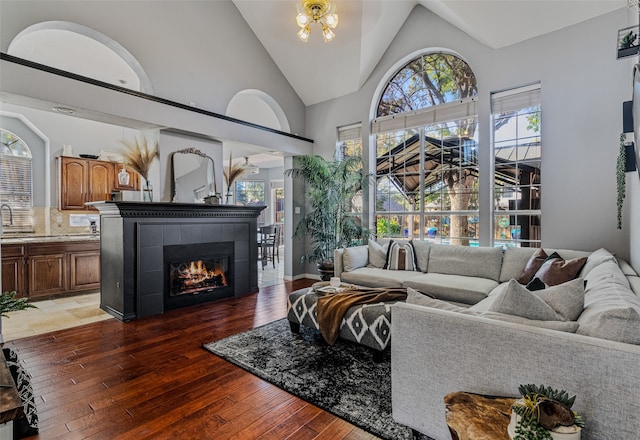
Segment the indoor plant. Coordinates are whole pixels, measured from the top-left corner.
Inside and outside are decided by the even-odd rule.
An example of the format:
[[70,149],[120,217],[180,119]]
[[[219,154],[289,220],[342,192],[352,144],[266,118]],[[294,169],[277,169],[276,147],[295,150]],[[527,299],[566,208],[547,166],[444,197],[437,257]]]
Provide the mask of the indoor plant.
[[8,318],[10,316],[6,313],[17,311],[24,310],[28,308],[37,308],[28,302],[28,298],[15,298],[17,293],[15,290],[11,292],[3,292],[0,296],[0,343],[4,343],[4,339],[2,333],[2,317]]
[[152,162],[158,155],[158,146],[157,142],[150,146],[144,135],[141,140],[135,139],[132,141],[121,141],[125,148],[121,153],[123,158],[124,164],[128,166],[138,173],[145,181],[143,189],[143,197],[145,201],[153,201],[153,191],[152,186],[148,179],[149,170]]
[[617,228],[622,230],[622,210],[626,193],[626,148],[625,143],[626,137],[623,132],[620,136],[619,154],[617,159],[616,168],[617,192]]
[[562,390],[558,391],[549,387],[528,384],[519,386],[519,390],[522,397],[512,405],[512,415],[508,430],[511,437],[515,440],[541,440],[545,439],[552,440],[580,440],[581,429],[584,425],[582,418],[571,409],[575,400],[575,396],[569,397],[566,391]]
[[311,251],[301,258],[317,262],[321,277],[326,282],[333,274],[333,253],[336,248],[352,246],[361,244],[369,238],[370,232],[361,225],[358,217],[353,215],[352,200],[357,193],[365,190],[368,186],[371,176],[363,171],[361,157],[350,157],[343,160],[328,160],[316,155],[303,155],[296,158],[297,166],[285,171],[285,175],[304,181],[306,202],[308,209],[295,228],[294,237],[308,237],[311,243]]

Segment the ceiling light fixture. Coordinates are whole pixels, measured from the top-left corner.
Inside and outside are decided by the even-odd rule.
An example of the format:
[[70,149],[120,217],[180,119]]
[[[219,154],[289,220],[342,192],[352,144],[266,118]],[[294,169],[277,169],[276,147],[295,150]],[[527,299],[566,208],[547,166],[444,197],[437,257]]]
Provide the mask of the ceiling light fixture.
[[331,42],[335,37],[333,30],[338,24],[338,16],[336,12],[335,2],[328,0],[301,0],[297,7],[298,13],[296,17],[296,22],[300,28],[296,35],[304,42],[307,42],[311,31],[310,23],[319,23],[322,28],[322,34],[325,42]]
[[245,157],[245,163],[241,165],[242,169],[249,174],[258,174],[259,172],[259,167],[249,162],[248,157]]

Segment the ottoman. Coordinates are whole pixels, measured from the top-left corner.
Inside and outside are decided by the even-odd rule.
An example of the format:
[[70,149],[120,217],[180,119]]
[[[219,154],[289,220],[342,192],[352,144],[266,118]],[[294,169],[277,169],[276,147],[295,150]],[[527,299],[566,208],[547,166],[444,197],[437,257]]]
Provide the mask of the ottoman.
[[[371,304],[356,305],[349,308],[340,325],[340,338],[363,345],[372,349],[374,361],[379,362],[383,360],[385,350],[390,344],[391,305],[396,301]],[[317,319],[316,307],[318,296],[312,287],[293,291],[289,296],[289,308],[287,316],[292,332],[299,333],[301,324],[319,330]]]

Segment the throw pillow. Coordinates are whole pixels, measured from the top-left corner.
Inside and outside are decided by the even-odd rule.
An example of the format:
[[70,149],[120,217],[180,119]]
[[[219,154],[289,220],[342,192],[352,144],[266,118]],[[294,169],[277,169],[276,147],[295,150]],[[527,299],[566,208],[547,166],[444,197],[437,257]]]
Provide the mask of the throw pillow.
[[368,254],[367,247],[361,246],[356,246],[354,247],[350,247],[344,248],[343,253],[343,259],[344,271],[349,272],[362,267],[366,267],[368,260]]
[[531,290],[540,290],[540,282],[544,283],[545,287],[562,284],[568,281],[575,279],[580,271],[587,261],[587,257],[576,258],[569,260],[564,260],[556,251],[550,255],[540,267],[533,277],[532,282]]
[[389,245],[385,268],[383,269],[396,270],[416,271],[417,264],[414,250],[411,243],[401,244],[392,240]]
[[518,316],[533,320],[550,321],[554,320],[561,321],[564,319],[557,312],[541,298],[534,293],[528,290],[516,280],[513,279],[508,282],[507,288],[498,294],[493,302],[488,309],[489,311]]
[[585,285],[583,278],[577,278],[559,285],[549,287],[548,289],[538,291],[534,293],[550,306],[566,321],[576,321],[584,309]]
[[518,277],[517,280],[520,284],[528,284],[539,269],[548,257],[545,251],[541,247],[532,255],[526,264],[523,270]]
[[369,267],[384,268],[386,261],[388,251],[389,243],[382,245],[378,244],[376,241],[369,239],[368,244],[368,253]]
[[417,270],[426,273],[428,268],[428,263],[431,244],[429,241],[413,240],[411,242],[416,256]]

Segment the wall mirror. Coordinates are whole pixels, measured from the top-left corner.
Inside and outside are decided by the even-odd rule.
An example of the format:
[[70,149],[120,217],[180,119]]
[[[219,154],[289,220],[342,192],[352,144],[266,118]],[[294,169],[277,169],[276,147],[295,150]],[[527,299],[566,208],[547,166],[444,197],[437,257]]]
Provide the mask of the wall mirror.
[[182,203],[204,203],[206,197],[217,193],[213,159],[195,148],[188,148],[172,153],[171,169],[172,179],[172,201]]

